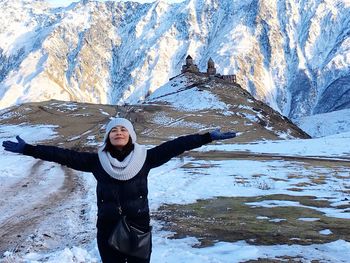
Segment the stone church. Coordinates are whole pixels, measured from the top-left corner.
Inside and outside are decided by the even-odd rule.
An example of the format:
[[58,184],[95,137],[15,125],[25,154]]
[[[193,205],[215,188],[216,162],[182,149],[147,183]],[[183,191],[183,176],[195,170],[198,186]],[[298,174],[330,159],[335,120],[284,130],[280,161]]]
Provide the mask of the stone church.
[[236,83],[236,75],[222,75],[217,73],[216,70],[214,61],[210,58],[209,58],[207,66],[207,71],[205,72],[200,72],[197,65],[194,63],[193,59],[189,54],[186,58],[185,65],[182,66],[181,74],[182,73],[188,72],[200,74],[204,74],[208,77],[215,77],[231,83]]

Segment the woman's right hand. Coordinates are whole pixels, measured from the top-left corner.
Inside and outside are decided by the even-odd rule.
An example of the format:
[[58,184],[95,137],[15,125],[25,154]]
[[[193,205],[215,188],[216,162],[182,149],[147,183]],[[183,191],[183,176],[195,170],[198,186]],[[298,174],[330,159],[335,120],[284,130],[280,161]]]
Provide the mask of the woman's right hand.
[[21,138],[19,137],[21,136],[16,136],[16,138],[18,142],[7,141],[3,141],[2,145],[4,148],[4,150],[16,153],[23,153],[26,142]]

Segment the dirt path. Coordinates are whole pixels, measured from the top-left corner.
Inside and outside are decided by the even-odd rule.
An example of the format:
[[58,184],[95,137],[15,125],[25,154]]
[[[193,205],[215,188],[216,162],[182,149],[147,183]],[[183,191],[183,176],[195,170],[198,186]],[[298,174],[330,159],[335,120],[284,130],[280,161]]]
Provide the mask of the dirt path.
[[[1,226],[0,231],[0,253],[2,254],[6,251],[18,252],[27,250],[28,241],[42,224],[51,219],[51,215],[64,207],[70,207],[71,200],[77,195],[84,195],[84,189],[73,171],[66,168],[62,168],[64,175],[60,178],[56,178],[56,180],[49,180],[48,175],[50,169],[60,169],[46,164],[39,160],[33,165],[31,170],[24,179],[6,188],[2,194],[3,198],[0,203],[0,210],[5,212],[0,217],[0,222]],[[54,238],[50,235],[46,234],[47,237]]]

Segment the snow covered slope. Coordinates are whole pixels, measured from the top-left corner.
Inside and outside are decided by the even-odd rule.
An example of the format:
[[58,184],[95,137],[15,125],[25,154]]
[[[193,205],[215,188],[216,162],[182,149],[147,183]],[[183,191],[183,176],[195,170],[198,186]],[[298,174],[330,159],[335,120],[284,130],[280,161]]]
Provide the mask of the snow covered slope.
[[1,0],[0,8],[0,107],[4,108],[17,103],[54,99],[99,103],[135,103],[144,98],[179,73],[186,56],[190,54],[203,72],[206,68],[208,59],[212,57],[220,74],[236,74],[238,82],[242,87],[283,114],[293,119],[314,114],[349,108],[350,104],[349,90],[350,4],[348,0],[280,0],[276,1],[234,0],[187,0],[182,3],[170,4],[162,1],[146,4],[112,1],[104,3],[84,0],[64,8],[50,9],[44,0],[33,1],[19,0]]
[[313,137],[321,137],[341,133],[350,132],[350,109],[345,109],[343,110],[335,111],[330,113],[318,114],[312,116],[304,117],[297,121],[297,125],[306,132]]

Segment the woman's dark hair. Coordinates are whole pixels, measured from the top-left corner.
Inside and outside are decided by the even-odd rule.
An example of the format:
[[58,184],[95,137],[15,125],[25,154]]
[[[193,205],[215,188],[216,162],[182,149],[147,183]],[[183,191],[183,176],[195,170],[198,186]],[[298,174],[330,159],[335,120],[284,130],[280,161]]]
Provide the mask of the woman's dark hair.
[[110,153],[112,157],[116,158],[120,161],[124,160],[126,156],[128,156],[134,149],[134,144],[132,143],[132,139],[130,135],[129,138],[129,139],[126,145],[120,149],[119,149],[112,145],[110,141],[109,136],[107,136],[106,143],[106,147],[105,145],[104,151],[106,151]]

